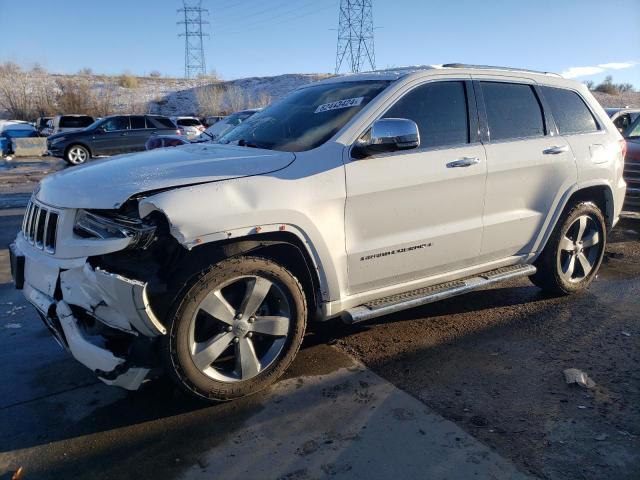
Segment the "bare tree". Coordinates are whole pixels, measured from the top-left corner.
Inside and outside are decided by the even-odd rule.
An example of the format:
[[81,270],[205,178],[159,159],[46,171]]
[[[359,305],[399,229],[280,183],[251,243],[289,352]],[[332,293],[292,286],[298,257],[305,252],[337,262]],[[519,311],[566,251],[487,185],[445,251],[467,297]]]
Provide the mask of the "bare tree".
[[632,92],[634,87],[633,88],[633,84],[629,83],[622,83],[616,85],[619,92],[623,93],[628,92]]
[[224,88],[218,84],[209,84],[196,89],[196,96],[198,103],[200,114],[205,115],[219,115],[223,109]]
[[264,108],[268,106],[272,101],[272,97],[267,91],[263,90],[254,96],[251,102],[251,108]]
[[33,103],[30,90],[30,83],[29,74],[21,69],[18,65],[12,62],[8,62],[0,66],[0,106],[10,114],[12,118],[23,120],[27,120],[32,118],[34,112]]
[[235,85],[229,85],[224,89],[224,94],[225,104],[231,112],[235,112],[244,109],[247,103],[247,99],[245,94],[242,89]]
[[103,117],[115,113],[114,105],[114,99],[116,90],[116,86],[114,82],[103,81],[101,85],[91,94],[92,98],[91,101],[94,116]]
[[35,68],[31,72],[31,94],[34,113],[34,116],[52,116],[57,113],[56,97],[55,90],[55,84],[47,72],[41,69]]
[[94,105],[93,94],[89,81],[84,78],[78,79],[74,78],[58,79],[57,84],[59,91],[56,101],[59,110],[65,113],[88,114],[93,114],[92,110]]

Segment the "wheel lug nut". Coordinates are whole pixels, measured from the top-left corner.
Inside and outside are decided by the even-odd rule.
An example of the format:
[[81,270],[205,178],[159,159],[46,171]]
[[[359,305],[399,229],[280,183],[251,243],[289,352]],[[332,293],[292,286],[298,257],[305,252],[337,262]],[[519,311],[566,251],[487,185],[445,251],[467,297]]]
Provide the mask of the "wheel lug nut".
[[248,338],[252,338],[253,334],[253,332],[248,332],[247,335]]
[[230,324],[229,326],[226,327],[226,331],[229,332],[231,332],[233,328]]
[[234,337],[233,341],[234,343],[238,343],[239,342],[239,338],[238,337]]
[[242,313],[238,313],[235,318],[238,320],[242,319],[242,315],[243,317]]
[[255,317],[250,317],[248,320],[249,323],[254,323],[255,319]]

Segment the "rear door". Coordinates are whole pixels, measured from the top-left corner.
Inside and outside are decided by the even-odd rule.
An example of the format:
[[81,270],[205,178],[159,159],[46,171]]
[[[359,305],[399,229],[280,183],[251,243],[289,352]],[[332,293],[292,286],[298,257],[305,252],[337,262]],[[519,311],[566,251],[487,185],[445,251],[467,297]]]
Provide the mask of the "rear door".
[[585,183],[611,177],[612,173],[616,167],[615,162],[619,148],[618,137],[609,135],[583,98],[577,91],[557,87],[543,86],[541,90],[549,106],[559,133],[569,143],[577,162],[580,182]]
[[105,120],[98,131],[92,136],[92,145],[90,146],[94,155],[111,155],[126,152],[128,147],[129,123],[129,117],[125,116],[115,116]]
[[416,122],[420,132],[421,144],[419,149],[376,155],[362,159],[353,159],[346,164],[347,195],[345,216],[346,244],[350,294],[408,281],[469,266],[475,264],[481,247],[483,202],[486,177],[486,161],[484,149],[477,136],[477,115],[471,82],[460,81],[429,82],[415,87],[401,97],[383,116],[387,118],[406,118]]
[[178,127],[176,125],[172,120],[167,117],[161,116],[147,116],[147,126],[150,130],[150,134],[167,135],[176,135]]
[[485,261],[532,252],[537,237],[562,194],[576,181],[577,173],[575,161],[567,141],[557,134],[552,117],[543,108],[544,100],[535,84],[523,82],[483,80],[474,82],[484,131],[488,170],[484,215],[484,231],[480,260]]
[[128,138],[128,142],[129,151],[139,151],[144,150],[146,141],[151,134],[151,130],[147,128],[145,116],[141,115],[132,115],[130,118],[130,130]]

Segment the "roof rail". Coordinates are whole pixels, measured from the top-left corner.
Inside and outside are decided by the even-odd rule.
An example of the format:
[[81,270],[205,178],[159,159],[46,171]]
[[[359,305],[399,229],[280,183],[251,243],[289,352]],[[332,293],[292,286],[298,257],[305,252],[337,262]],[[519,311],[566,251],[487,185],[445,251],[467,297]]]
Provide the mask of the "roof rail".
[[457,63],[442,64],[442,68],[458,68],[481,69],[492,69],[509,71],[518,72],[523,72],[550,75],[561,77],[561,75],[552,72],[540,71],[518,68],[497,66],[469,64]]

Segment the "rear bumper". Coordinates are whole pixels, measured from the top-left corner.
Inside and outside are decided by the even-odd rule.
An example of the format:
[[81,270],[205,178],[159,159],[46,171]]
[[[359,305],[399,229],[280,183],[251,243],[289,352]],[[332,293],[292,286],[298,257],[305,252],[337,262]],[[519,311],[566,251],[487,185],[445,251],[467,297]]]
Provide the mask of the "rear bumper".
[[[24,296],[37,310],[48,329],[61,346],[70,352],[73,357],[92,371],[105,383],[133,390],[139,387],[157,362],[149,347],[156,337],[165,334],[164,328],[152,312],[146,297],[146,284],[97,269],[93,270],[85,259],[60,260],[50,257],[44,262],[41,253],[21,244],[20,235],[11,248],[12,263],[22,264],[22,274],[19,266],[14,269],[16,287],[23,287]],[[22,275],[22,285],[18,281]]]

